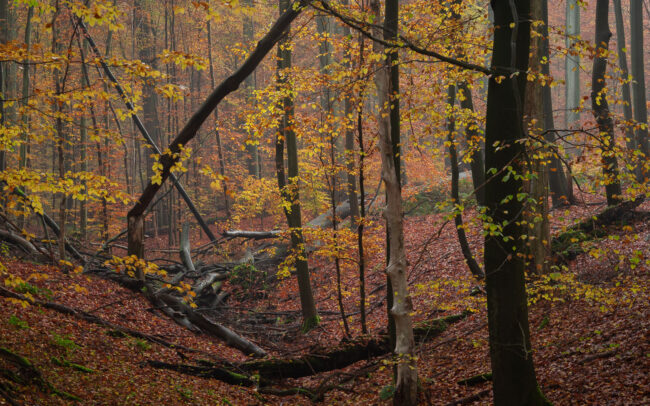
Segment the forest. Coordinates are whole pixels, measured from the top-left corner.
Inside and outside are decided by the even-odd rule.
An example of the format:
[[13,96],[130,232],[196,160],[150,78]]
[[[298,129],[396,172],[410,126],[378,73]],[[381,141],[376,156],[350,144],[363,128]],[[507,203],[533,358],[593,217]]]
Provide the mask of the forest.
[[650,405],[650,150],[645,73],[650,72],[650,0],[0,0],[0,405],[312,405]]

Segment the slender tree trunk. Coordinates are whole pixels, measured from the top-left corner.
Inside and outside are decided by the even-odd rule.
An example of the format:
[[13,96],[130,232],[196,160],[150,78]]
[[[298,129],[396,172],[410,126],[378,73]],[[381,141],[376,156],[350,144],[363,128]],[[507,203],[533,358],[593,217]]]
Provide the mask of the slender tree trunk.
[[650,147],[648,137],[648,126],[644,63],[644,46],[643,7],[642,0],[630,0],[631,62],[633,105],[634,118],[636,123],[645,125],[637,125],[635,137],[636,144],[639,150],[644,154],[645,158],[641,160],[642,163],[637,171],[637,180],[642,183],[647,182],[649,168],[648,163],[648,159],[650,156]]
[[565,122],[566,128],[570,128],[574,123],[579,122],[580,118],[580,112],[578,111],[580,104],[580,58],[577,51],[574,47],[580,34],[580,9],[579,0],[566,0],[566,46],[568,53],[566,57],[565,76],[566,87],[565,102]]
[[626,122],[625,129],[626,145],[630,153],[636,149],[636,143],[634,131],[631,125],[633,119],[631,93],[629,79],[629,73],[627,60],[627,56],[625,32],[622,9],[621,4],[621,0],[613,0],[615,14],[617,41],[616,39],[619,65],[621,72],[621,77],[623,81],[622,86],[623,110],[624,118]]
[[[225,166],[222,147],[221,138],[218,121],[218,108],[214,108],[214,115],[215,135],[217,146],[217,151],[219,170],[222,179],[225,178]],[[215,87],[215,76],[213,64],[211,31],[211,25],[209,20],[207,21],[208,51],[209,63],[211,87],[213,90]],[[222,184],[222,188],[225,210],[226,214],[226,218],[230,219],[230,211],[227,187],[227,183],[223,179]]]
[[[393,302],[390,312],[395,324],[395,352],[397,360],[394,401],[394,405],[417,405],[417,376],[412,319],[413,307],[407,284],[407,275],[408,267],[405,254],[403,224],[403,214],[399,173],[399,156],[396,156],[394,135],[399,133],[391,128],[394,123],[392,117],[391,104],[397,94],[393,85],[390,70],[392,58],[389,57],[375,73],[375,81],[379,102],[378,109],[379,143],[382,166],[381,172],[386,191],[387,206],[384,213],[388,235],[389,252],[387,254],[390,258],[386,271],[392,286],[390,290]],[[393,0],[387,1],[385,33],[392,30],[393,36],[396,32],[397,2]],[[378,1],[374,0],[370,4],[377,18],[380,14]],[[384,53],[384,47],[375,42],[373,47],[375,52],[380,54]]]
[[[255,140],[250,140],[253,142],[245,144],[246,152],[246,160],[249,175],[259,179],[260,178],[259,151],[257,144],[255,144]],[[253,44],[254,40],[254,22],[252,16],[244,16],[243,27],[243,38],[246,44]],[[255,88],[255,84],[253,75],[249,75],[244,82],[244,96],[247,103],[253,103],[253,92]],[[253,8],[254,6],[253,0],[243,0],[241,6]]]
[[494,34],[492,68],[498,70],[498,74],[492,75],[489,81],[486,123],[486,204],[492,223],[501,226],[500,232],[485,235],[485,264],[490,352],[493,380],[494,405],[501,406],[548,405],[538,386],[534,370],[530,337],[524,270],[524,251],[521,237],[524,233],[522,222],[523,203],[515,197],[524,190],[521,178],[509,172],[509,166],[519,176],[523,172],[524,146],[519,141],[524,137],[523,116],[523,105],[525,97],[526,75],[513,72],[527,72],[530,40],[530,0],[492,0],[494,15]]
[[[358,164],[359,172],[359,201],[360,217],[358,221],[357,234],[359,264],[360,316],[360,322],[363,335],[368,333],[366,317],[365,265],[364,245],[363,241],[365,216],[365,186],[364,177],[365,151],[363,133],[363,109],[364,89],[360,89],[358,95],[357,128],[357,140],[359,147],[359,160]],[[363,35],[359,34],[359,67],[363,67],[364,61],[365,43]]]
[[[354,231],[358,226],[360,212],[359,209],[359,200],[357,196],[355,173],[356,163],[358,154],[355,150],[354,131],[352,124],[352,118],[354,114],[354,106],[351,97],[346,97],[344,103],[344,108],[345,120],[351,120],[350,124],[345,132],[345,150],[344,157],[346,162],[347,174],[347,195],[350,206],[350,228]],[[347,61],[347,66],[350,71],[353,67],[351,49],[350,45],[351,41],[351,31],[348,25],[343,25],[343,34],[349,41],[344,54]]]
[[[303,317],[303,331],[307,332],[319,324],[319,318],[313,297],[302,229],[301,209],[299,199],[299,180],[297,146],[296,135],[294,129],[294,103],[288,87],[290,83],[287,76],[291,67],[291,60],[292,54],[289,45],[289,34],[281,38],[278,44],[278,85],[285,94],[282,101],[283,116],[276,146],[276,171],[278,178],[278,186],[283,197],[290,205],[290,209],[285,211],[287,222],[291,231],[292,248],[296,257],[295,263]],[[289,0],[279,0],[280,13],[287,11],[290,6]],[[283,151],[278,149],[283,147],[286,143],[287,159],[287,176],[285,181]]]
[[453,109],[456,97],[456,87],[450,84],[448,91],[447,103],[450,110],[450,115],[448,119],[448,135],[447,139],[449,144],[448,150],[449,154],[451,173],[451,195],[452,203],[457,207],[454,207],[454,220],[458,238],[465,261],[471,273],[479,280],[484,279],[485,275],[483,271],[478,264],[472,253],[467,240],[460,207],[459,186],[459,177],[458,158],[455,143],[455,118]]
[[[23,142],[20,147],[20,151],[19,168],[24,168],[27,164],[27,154],[29,147],[29,113],[26,109],[21,115],[23,128]],[[23,67],[22,84],[22,103],[25,108],[27,108],[29,95],[30,83],[30,66],[26,63]],[[31,26],[34,9],[32,5],[28,9],[24,38],[26,48],[26,52],[29,53],[31,46]],[[27,59],[23,62],[28,63]]]
[[622,194],[617,160],[613,121],[611,117],[607,100],[606,79],[608,44],[612,34],[609,28],[608,16],[609,12],[609,0],[597,0],[596,7],[596,24],[595,33],[596,55],[593,62],[592,77],[592,91],[591,95],[593,112],[599,131],[599,139],[602,157],[602,167],[608,206],[618,204],[621,200]]
[[[548,165],[548,174],[549,184],[553,206],[558,207],[575,203],[572,190],[571,181],[565,173],[564,167],[560,159],[560,151],[557,149],[550,159],[550,165]],[[557,140],[557,132],[553,131],[555,128],[553,106],[553,100],[550,85],[547,83],[542,90],[542,94],[544,110],[544,122],[545,138],[546,142],[552,145],[556,144]],[[542,27],[542,39],[541,44],[543,56],[547,62],[541,65],[541,73],[546,76],[550,76],[550,51],[549,36],[548,0],[541,0],[543,26]]]

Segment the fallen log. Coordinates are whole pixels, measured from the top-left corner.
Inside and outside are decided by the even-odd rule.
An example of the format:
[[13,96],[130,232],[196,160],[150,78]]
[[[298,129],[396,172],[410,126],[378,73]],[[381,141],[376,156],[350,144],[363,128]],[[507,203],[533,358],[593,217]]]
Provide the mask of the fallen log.
[[28,254],[35,256],[42,255],[47,258],[46,254],[37,249],[37,247],[29,241],[22,237],[16,234],[9,231],[0,230],[0,239],[11,243],[19,247]]
[[468,396],[464,398],[458,399],[448,403],[444,406],[460,406],[471,403],[475,401],[479,400],[483,397],[488,395],[491,391],[491,389],[488,389],[481,391],[472,395]]
[[[270,382],[287,378],[298,378],[344,368],[357,362],[390,353],[392,351],[388,336],[381,336],[377,338],[353,340],[333,349],[321,349],[297,358],[272,358],[241,363],[236,366],[238,371],[259,377],[260,384],[266,384]],[[460,314],[454,315],[422,324],[417,328],[421,333],[415,336],[421,341],[433,338],[444,332],[449,325],[461,320],[471,313],[467,311]],[[223,373],[224,365],[204,363],[196,366],[178,365],[177,371],[196,376],[210,376],[212,370],[216,370],[215,376],[219,376]]]
[[492,374],[493,373],[489,372],[487,373],[479,374],[465,379],[459,380],[457,383],[460,385],[470,386],[474,386],[482,383],[492,381]]
[[[162,284],[158,281],[153,279],[147,278],[145,285],[145,295],[154,306],[177,323],[193,332],[198,334],[203,333],[210,336],[218,338],[223,341],[228,345],[239,350],[247,356],[263,357],[267,355],[263,349],[229,329],[217,323],[210,320],[190,307],[182,298],[167,293],[167,289],[157,289],[153,287]],[[100,276],[117,282],[131,290],[139,292],[143,287],[143,282],[115,272],[101,272],[105,270],[99,270],[97,274]]]
[[261,231],[239,230],[227,230],[222,233],[223,237],[232,239],[235,238],[245,238],[249,239],[258,240],[274,238],[281,236],[282,230]]
[[552,252],[561,260],[565,261],[572,260],[584,252],[580,243],[591,239],[603,237],[608,234],[607,226],[629,220],[640,213],[634,211],[644,200],[643,196],[634,200],[624,202],[614,206],[609,206],[598,214],[585,219],[579,223],[569,228],[557,236],[552,238],[551,245]]

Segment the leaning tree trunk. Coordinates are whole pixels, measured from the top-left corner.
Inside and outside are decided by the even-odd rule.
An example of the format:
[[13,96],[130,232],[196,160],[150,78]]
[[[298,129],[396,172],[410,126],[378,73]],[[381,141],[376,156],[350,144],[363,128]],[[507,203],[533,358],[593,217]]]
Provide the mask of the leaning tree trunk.
[[[403,216],[399,170],[395,160],[399,159],[395,154],[391,128],[392,121],[390,117],[391,99],[391,79],[389,75],[390,57],[386,61],[375,74],[375,81],[379,103],[378,109],[379,143],[382,166],[381,172],[386,192],[386,208],[384,214],[388,231],[389,253],[390,258],[386,271],[392,285],[389,293],[393,293],[393,304],[390,310],[395,323],[395,353],[398,358],[397,367],[396,386],[394,400],[394,405],[417,405],[417,373],[414,349],[414,340],[412,320],[413,306],[408,290],[407,281],[407,264],[404,245]],[[383,53],[385,48],[375,41],[373,50],[377,53]],[[375,0],[371,4],[376,16],[379,16],[379,3]]]
[[644,48],[643,35],[644,37],[643,16],[644,12],[643,7],[642,0],[630,0],[631,61],[631,72],[633,80],[632,84],[634,120],[639,124],[644,124],[644,126],[637,126],[635,140],[638,147],[645,157],[637,171],[637,181],[644,183],[648,177],[648,159],[650,156],[650,149],[647,124],[648,124],[647,111],[644,66]]
[[595,32],[596,54],[593,61],[592,78],[592,108],[599,132],[599,139],[602,157],[602,168],[608,205],[612,206],[620,203],[622,193],[620,184],[614,132],[614,125],[610,113],[607,100],[606,83],[606,76],[608,45],[611,34],[608,19],[609,9],[609,0],[598,0],[596,4],[596,25]]
[[486,204],[492,223],[498,225],[498,232],[493,232],[485,236],[485,264],[490,352],[493,380],[494,404],[498,406],[523,405],[548,405],[538,386],[534,369],[530,338],[524,268],[524,251],[521,237],[525,232],[522,226],[523,203],[514,196],[523,191],[523,183],[521,178],[524,155],[524,146],[520,141],[525,135],[523,125],[523,104],[525,97],[526,75],[528,64],[530,37],[530,0],[492,0],[494,14],[494,36],[492,62],[491,67],[498,71],[489,80],[486,122]]

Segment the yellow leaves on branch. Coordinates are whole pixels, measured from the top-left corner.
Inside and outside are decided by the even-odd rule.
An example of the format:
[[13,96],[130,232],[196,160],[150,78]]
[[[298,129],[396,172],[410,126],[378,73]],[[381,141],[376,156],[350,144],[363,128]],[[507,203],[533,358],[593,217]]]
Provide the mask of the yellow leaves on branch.
[[124,29],[124,26],[118,22],[119,18],[124,14],[109,0],[97,0],[92,2],[87,7],[83,2],[69,1],[65,2],[75,15],[82,18],[89,26],[106,26],[113,31],[118,31]]
[[208,66],[208,62],[207,58],[192,54],[179,51],[175,51],[164,49],[158,56],[163,63],[173,63],[181,67],[181,69],[185,69],[191,67],[199,71],[204,69]]
[[[174,162],[170,169],[170,173],[183,172],[187,172],[187,168],[183,167],[183,163],[190,158],[192,151],[191,147],[184,147],[183,145],[179,145],[179,152],[173,152],[168,148],[163,152],[163,156],[171,158]],[[158,154],[150,154],[154,161],[152,168],[154,174],[151,178],[152,184],[161,184],[162,182],[163,165]]]

